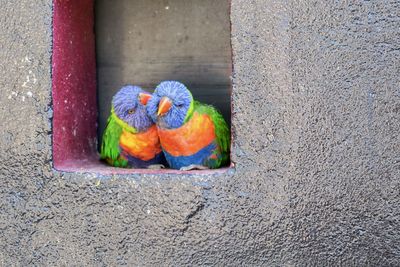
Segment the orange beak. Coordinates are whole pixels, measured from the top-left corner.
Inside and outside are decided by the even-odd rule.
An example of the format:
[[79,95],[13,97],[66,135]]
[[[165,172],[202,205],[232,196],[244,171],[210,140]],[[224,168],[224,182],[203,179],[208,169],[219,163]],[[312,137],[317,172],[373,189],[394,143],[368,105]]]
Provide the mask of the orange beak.
[[147,105],[148,101],[151,99],[151,95],[149,94],[143,93],[139,93],[139,100],[142,105]]
[[167,113],[171,107],[172,105],[172,103],[170,99],[166,97],[163,97],[160,101],[157,114],[159,116],[161,116]]

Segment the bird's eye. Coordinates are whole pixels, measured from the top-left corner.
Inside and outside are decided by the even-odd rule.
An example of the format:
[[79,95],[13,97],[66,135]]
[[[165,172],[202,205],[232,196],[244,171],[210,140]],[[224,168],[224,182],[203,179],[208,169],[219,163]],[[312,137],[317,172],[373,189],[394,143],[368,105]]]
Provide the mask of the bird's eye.
[[179,108],[181,108],[185,105],[183,104],[178,104],[177,107]]
[[128,114],[132,114],[136,111],[133,109],[129,109],[128,112]]

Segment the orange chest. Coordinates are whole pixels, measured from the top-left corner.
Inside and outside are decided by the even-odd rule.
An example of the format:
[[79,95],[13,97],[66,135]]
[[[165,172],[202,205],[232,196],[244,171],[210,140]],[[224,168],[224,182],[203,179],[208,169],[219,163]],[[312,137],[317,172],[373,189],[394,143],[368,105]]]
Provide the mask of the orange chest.
[[127,131],[123,130],[119,140],[119,144],[122,149],[130,155],[145,161],[152,160],[155,156],[161,152],[161,147],[156,126],[154,125],[145,132],[143,133],[131,133]]
[[211,144],[215,139],[215,129],[214,124],[209,116],[205,114],[194,113],[191,119],[181,127],[177,129],[164,129],[158,128],[158,132],[161,144],[163,149],[173,156],[189,156],[195,154],[203,148]]

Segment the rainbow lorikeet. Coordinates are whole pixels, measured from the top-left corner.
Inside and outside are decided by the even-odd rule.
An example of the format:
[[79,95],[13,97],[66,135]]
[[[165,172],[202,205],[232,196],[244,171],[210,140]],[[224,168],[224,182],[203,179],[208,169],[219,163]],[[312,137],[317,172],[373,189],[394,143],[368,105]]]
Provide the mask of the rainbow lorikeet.
[[118,167],[146,168],[165,163],[165,159],[161,148],[156,126],[146,112],[146,105],[152,95],[144,91],[138,86],[127,85],[121,88],[114,96],[112,100],[112,109],[103,136],[100,154],[102,159],[110,165]]
[[213,107],[194,100],[191,93],[184,84],[174,81],[164,81],[158,85],[147,105],[147,110],[152,119],[157,124],[158,132],[162,148],[168,163],[171,168],[183,170],[199,169],[218,168],[229,162],[230,137],[230,131],[226,122],[220,113]]

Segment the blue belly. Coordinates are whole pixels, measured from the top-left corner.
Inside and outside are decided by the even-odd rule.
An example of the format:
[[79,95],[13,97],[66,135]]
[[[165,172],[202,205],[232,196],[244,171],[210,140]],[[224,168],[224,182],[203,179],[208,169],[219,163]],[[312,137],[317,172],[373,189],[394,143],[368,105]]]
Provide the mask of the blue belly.
[[170,167],[174,169],[178,169],[191,165],[200,165],[207,166],[209,161],[209,158],[217,147],[215,143],[211,143],[211,144],[194,154],[190,156],[179,156],[177,157],[173,156],[166,151],[164,151],[165,156],[168,163]]
[[163,152],[158,153],[153,159],[146,161],[139,159],[130,155],[125,154],[124,156],[128,161],[128,163],[129,167],[134,168],[146,168],[151,165],[158,164],[162,164],[167,167],[166,164],[165,156],[164,156]]

